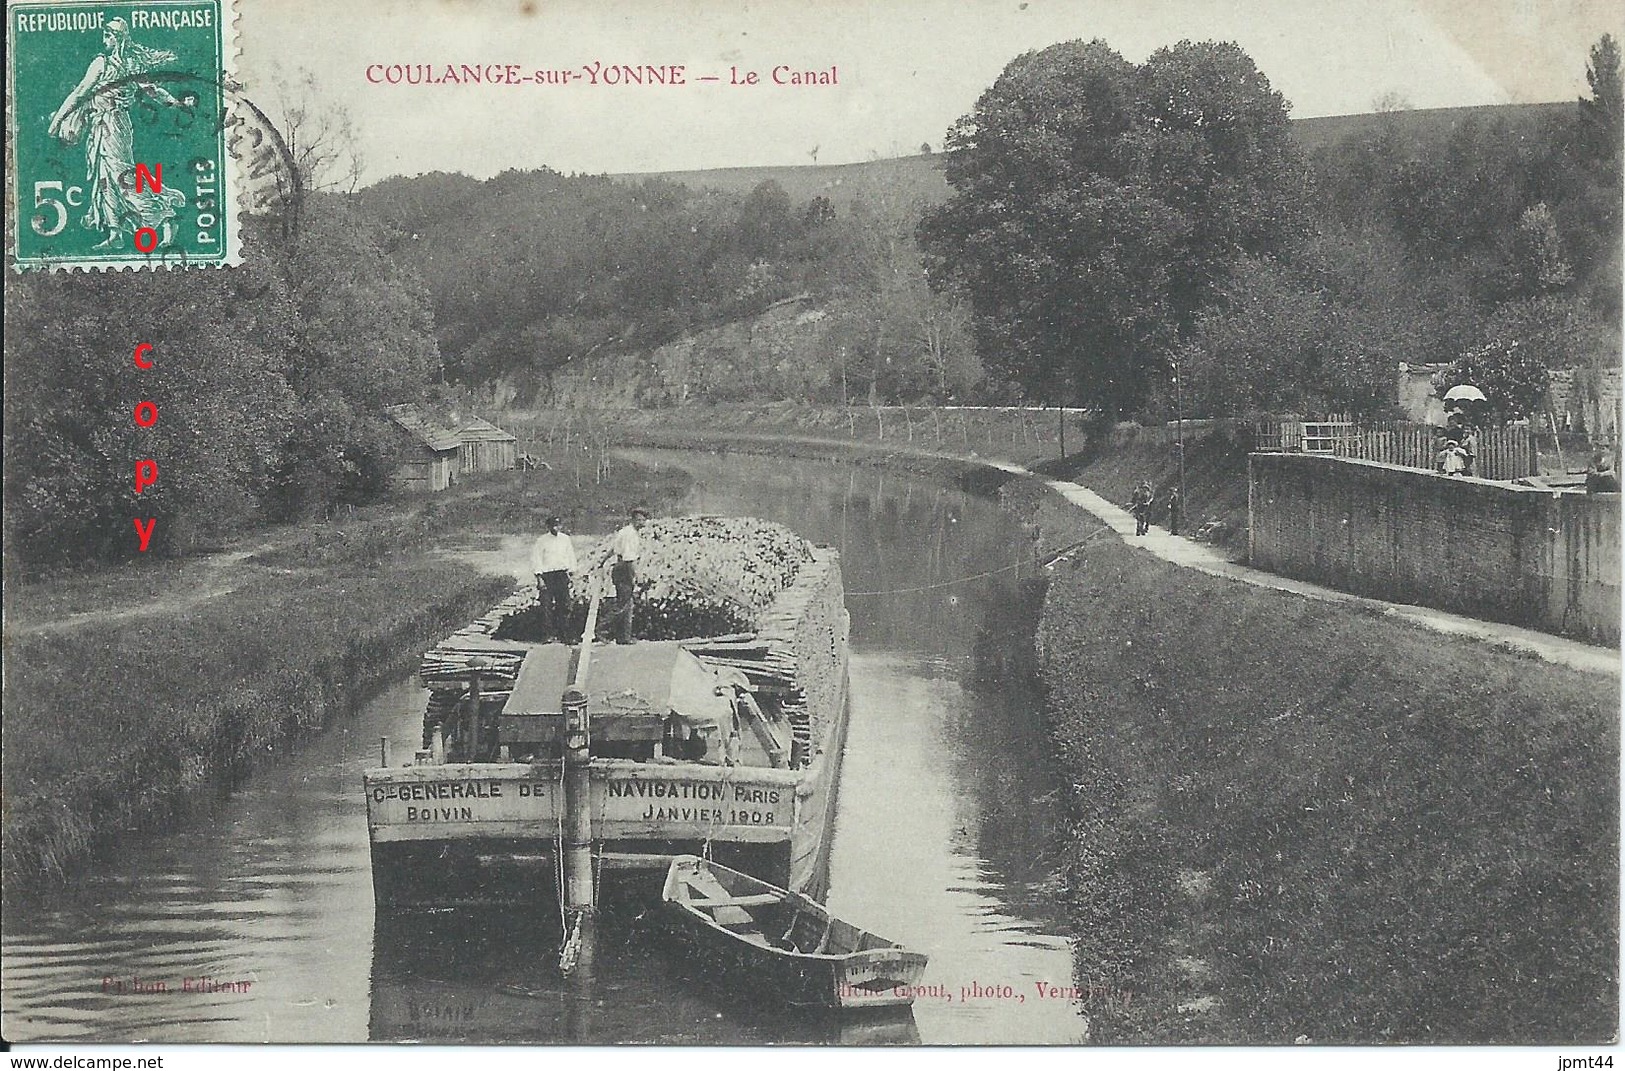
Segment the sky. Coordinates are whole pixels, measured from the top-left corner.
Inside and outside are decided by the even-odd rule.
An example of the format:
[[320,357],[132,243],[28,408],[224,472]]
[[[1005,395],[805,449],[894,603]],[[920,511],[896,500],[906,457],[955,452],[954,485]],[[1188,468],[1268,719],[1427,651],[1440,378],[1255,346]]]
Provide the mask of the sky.
[[[314,103],[345,107],[358,134],[364,185],[390,175],[452,170],[482,178],[509,169],[551,168],[566,173],[617,173],[854,162],[940,148],[947,129],[1021,52],[1068,40],[1102,38],[1132,62],[1181,39],[1237,41],[1289,102],[1295,118],[1368,112],[1385,95],[1417,108],[1571,100],[1589,92],[1584,77],[1588,49],[1605,31],[1625,39],[1625,7],[1612,0],[856,0],[281,0],[241,0],[239,76],[252,99],[274,117],[306,76]],[[503,77],[569,70],[568,84],[388,84],[392,66],[428,65],[438,76],[447,65],[477,65]],[[683,65],[685,85],[593,85],[582,69],[593,65]],[[775,85],[773,69],[833,73],[835,85]],[[758,83],[733,85],[734,70],[757,73]]]

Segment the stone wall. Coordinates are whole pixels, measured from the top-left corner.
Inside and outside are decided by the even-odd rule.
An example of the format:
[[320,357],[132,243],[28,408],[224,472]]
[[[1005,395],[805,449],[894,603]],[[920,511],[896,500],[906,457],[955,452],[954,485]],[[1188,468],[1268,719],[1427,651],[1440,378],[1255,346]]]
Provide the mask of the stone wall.
[[1617,645],[1620,636],[1621,500],[1619,495],[1585,496],[1463,477],[1453,477],[1352,459],[1283,454],[1252,454],[1249,460],[1250,557],[1254,566],[1363,595],[1439,608]]

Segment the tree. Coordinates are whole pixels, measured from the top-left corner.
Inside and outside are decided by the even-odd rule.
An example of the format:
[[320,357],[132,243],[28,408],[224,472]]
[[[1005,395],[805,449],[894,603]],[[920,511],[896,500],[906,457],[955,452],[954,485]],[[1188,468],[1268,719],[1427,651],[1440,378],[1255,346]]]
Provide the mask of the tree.
[[383,254],[378,226],[332,196],[317,196],[305,204],[300,228],[281,249],[279,265],[297,319],[285,374],[306,415],[290,425],[272,488],[275,512],[290,516],[314,513],[333,503],[361,501],[385,489],[390,446],[383,406],[421,399],[440,363],[429,296],[413,270]]
[[360,179],[362,163],[352,117],[344,106],[324,101],[313,71],[300,67],[291,78],[279,70],[272,80],[280,114],[278,127],[299,175],[302,188],[307,191],[355,192]]
[[1301,171],[1289,133],[1286,104],[1242,51],[1232,44],[1182,42],[1135,66],[1098,40],[1066,43],[1017,57],[948,134],[945,173],[956,193],[921,223],[919,235],[934,282],[961,279],[971,296],[978,347],[985,360],[1036,399],[1097,404],[1120,413],[1141,403],[1152,380],[1166,375],[1169,353],[1210,301],[1237,256],[1275,253],[1293,229]]
[[764,257],[771,253],[790,236],[793,229],[790,197],[776,181],[769,179],[758,184],[747,196],[739,211],[738,228],[741,246],[750,257]]
[[1586,73],[1592,96],[1579,101],[1582,124],[1588,147],[1596,159],[1609,166],[1614,174],[1619,174],[1622,145],[1622,130],[1625,126],[1625,88],[1622,84],[1621,56],[1618,44],[1611,35],[1606,34],[1591,48]]
[[804,216],[804,228],[810,231],[834,222],[837,218],[834,207],[827,197],[820,195],[815,197],[810,201]]
[[923,212],[924,199],[899,190],[893,182],[875,181],[854,186],[849,214],[837,223],[837,254],[831,267],[832,330],[825,348],[832,358],[829,396],[850,401],[856,387],[867,391],[873,403],[963,397],[982,379],[963,293],[953,286],[930,286],[913,235]]
[[1502,419],[1512,419],[1534,415],[1547,391],[1549,378],[1546,366],[1532,347],[1520,344],[1519,340],[1496,336],[1459,357],[1434,377],[1435,393],[1442,398],[1452,387],[1465,384],[1475,386],[1487,396],[1489,413]]
[[1544,203],[1538,203],[1525,211],[1516,225],[1513,242],[1512,268],[1514,293],[1519,296],[1538,295],[1562,289],[1574,281],[1573,267],[1564,252],[1562,241],[1551,209]]
[[1232,268],[1221,303],[1204,310],[1178,354],[1178,369],[1183,378],[1183,405],[1188,414],[1211,417],[1297,411],[1320,400],[1311,397],[1308,385],[1320,379],[1326,342],[1326,310],[1322,298],[1280,262],[1246,259]]
[[[35,569],[56,564],[133,557],[139,552],[131,517],[157,518],[147,553],[161,555],[187,552],[197,540],[226,532],[250,519],[267,484],[294,408],[294,398],[282,377],[282,354],[293,329],[293,311],[274,273],[263,268],[265,250],[250,238],[243,266],[228,272],[155,272],[33,276],[7,281],[7,307],[11,329],[5,333],[5,488],[8,564]],[[132,471],[138,458],[155,460],[160,480],[136,497]],[[155,345],[155,369],[136,369],[132,352],[136,340]],[[137,427],[133,409],[144,400],[156,405],[157,423]]]

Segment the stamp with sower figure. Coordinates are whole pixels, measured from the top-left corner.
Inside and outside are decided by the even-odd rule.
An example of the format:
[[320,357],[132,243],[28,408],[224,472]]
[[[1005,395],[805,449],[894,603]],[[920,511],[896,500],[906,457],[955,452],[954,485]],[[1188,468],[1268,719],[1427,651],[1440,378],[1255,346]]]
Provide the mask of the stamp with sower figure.
[[10,248],[17,268],[96,269],[184,265],[221,265],[238,262],[237,209],[229,151],[232,129],[230,8],[220,0],[146,0],[140,3],[18,3],[9,7],[10,181],[13,204]]

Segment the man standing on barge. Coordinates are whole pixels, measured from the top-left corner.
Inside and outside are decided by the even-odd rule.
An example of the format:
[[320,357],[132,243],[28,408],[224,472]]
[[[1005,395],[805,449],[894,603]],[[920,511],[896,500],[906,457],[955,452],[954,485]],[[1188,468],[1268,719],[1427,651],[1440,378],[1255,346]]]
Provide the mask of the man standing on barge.
[[631,511],[629,523],[618,530],[612,540],[607,560],[611,565],[611,579],[614,586],[616,599],[615,619],[618,644],[629,644],[633,642],[632,633],[636,563],[641,554],[641,530],[649,518],[649,511],[639,506]]
[[532,553],[532,566],[537,579],[538,603],[544,614],[545,637],[565,642],[570,642],[565,633],[569,611],[570,593],[570,572],[576,568],[577,562],[571,537],[560,530],[561,518],[551,515],[545,520],[547,531],[535,541]]

